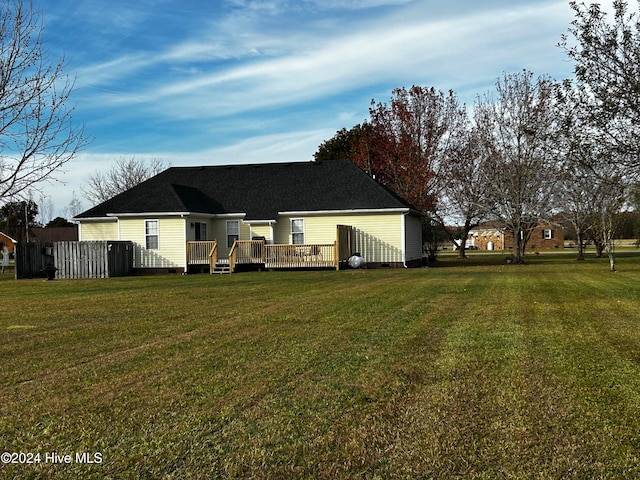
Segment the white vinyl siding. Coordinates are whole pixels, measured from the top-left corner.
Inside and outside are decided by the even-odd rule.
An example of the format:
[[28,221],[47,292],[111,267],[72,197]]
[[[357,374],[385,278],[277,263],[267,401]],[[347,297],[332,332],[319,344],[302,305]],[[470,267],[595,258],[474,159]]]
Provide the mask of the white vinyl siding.
[[405,218],[405,261],[421,260],[423,252],[422,237],[422,222],[419,217],[412,215],[407,215]]
[[267,243],[272,243],[272,229],[271,225],[260,224],[258,225],[250,225],[250,234],[252,239],[255,237],[264,237]]
[[157,219],[158,223],[158,249],[148,250],[146,246],[146,236],[145,221],[150,219],[134,218],[121,218],[119,224],[121,240],[129,240],[134,242],[134,268],[164,268],[185,267],[186,233],[185,219],[178,217],[162,217]]
[[[349,225],[354,227],[355,251],[361,254],[367,262],[392,263],[403,262],[402,251],[405,241],[402,235],[402,213],[390,213],[318,215],[310,215],[304,217],[305,244],[329,244],[335,242],[337,225]],[[291,244],[291,220],[300,216],[279,218],[274,227],[274,244]]]
[[[208,235],[211,240],[216,239],[218,243],[218,252],[219,258],[228,258],[228,253],[231,246],[227,247],[227,221],[230,221],[223,218],[215,218],[210,220],[210,227],[208,230]],[[242,220],[232,220],[238,222],[240,231],[239,234],[239,240],[245,240],[250,239],[251,233],[251,228],[249,224],[245,224]]]
[[82,221],[79,230],[80,236],[79,240],[86,241],[119,240],[118,233],[118,225],[117,220],[102,221]]
[[[186,225],[187,227],[186,232],[187,236],[186,240],[189,241],[206,240],[210,240],[216,237],[211,237],[211,227],[210,220],[202,218],[195,217],[191,217],[186,220]],[[200,234],[200,238],[197,238],[198,230]]]

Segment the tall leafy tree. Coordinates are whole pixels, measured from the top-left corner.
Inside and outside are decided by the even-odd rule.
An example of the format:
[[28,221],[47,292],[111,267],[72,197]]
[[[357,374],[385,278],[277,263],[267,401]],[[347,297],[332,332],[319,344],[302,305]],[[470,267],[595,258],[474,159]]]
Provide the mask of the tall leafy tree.
[[41,13],[29,2],[20,0],[6,0],[0,3],[0,200],[18,195],[30,187],[52,177],[55,171],[71,159],[79,149],[87,143],[82,127],[75,126],[72,120],[73,107],[69,106],[69,99],[73,89],[73,79],[66,74],[64,59],[49,61],[42,40],[43,25]]
[[440,187],[438,183],[438,175],[448,150],[451,146],[456,130],[464,128],[465,113],[453,92],[444,93],[432,87],[413,86],[409,89],[401,88],[393,90],[390,102],[386,103],[372,101],[370,112],[371,135],[366,136],[367,145],[361,146],[352,160],[407,201],[423,212],[433,211]]
[[332,138],[322,143],[314,154],[315,161],[324,161],[362,158],[367,155],[369,142],[372,137],[371,124],[366,121],[361,124],[356,125],[350,129],[343,128],[337,132]]
[[35,220],[38,214],[38,205],[32,200],[26,201],[17,201],[5,203],[0,209],[0,228],[18,229],[23,230],[28,227],[37,226],[36,220]]

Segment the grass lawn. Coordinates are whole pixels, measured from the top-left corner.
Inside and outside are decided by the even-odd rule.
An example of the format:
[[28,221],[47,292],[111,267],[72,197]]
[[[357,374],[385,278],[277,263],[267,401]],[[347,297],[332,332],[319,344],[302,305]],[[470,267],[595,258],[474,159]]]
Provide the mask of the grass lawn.
[[499,256],[477,255],[467,262],[445,257],[430,269],[299,272],[259,272],[213,277],[205,275],[52,281],[0,279],[0,365],[0,437],[3,451],[30,453],[35,464],[0,464],[1,478],[425,478],[637,478],[640,474],[640,256],[635,252],[617,255],[617,273],[609,273],[607,258],[576,262],[571,255],[538,255],[523,266],[503,265]]

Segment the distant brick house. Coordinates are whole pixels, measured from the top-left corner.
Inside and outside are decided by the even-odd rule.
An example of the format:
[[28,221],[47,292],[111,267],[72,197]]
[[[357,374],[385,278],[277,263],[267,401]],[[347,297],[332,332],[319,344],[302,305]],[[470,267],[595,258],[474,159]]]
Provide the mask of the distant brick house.
[[[491,224],[487,224],[470,231],[466,243],[466,247],[470,249],[504,251],[513,250],[515,241],[511,232]],[[531,251],[564,248],[564,231],[560,227],[545,222],[542,223],[532,231],[527,242],[526,247],[526,251]]]

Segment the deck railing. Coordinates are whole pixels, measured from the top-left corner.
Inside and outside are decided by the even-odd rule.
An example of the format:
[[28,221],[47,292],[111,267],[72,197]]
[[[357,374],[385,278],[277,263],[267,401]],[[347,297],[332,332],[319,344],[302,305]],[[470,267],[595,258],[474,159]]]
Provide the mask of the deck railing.
[[236,265],[243,264],[261,264],[265,263],[265,240],[236,240],[233,245],[229,253],[229,267],[231,272],[234,272]]
[[247,241],[237,241],[237,263],[244,264],[265,263],[265,240],[249,240]]
[[332,268],[336,267],[335,244],[306,244],[302,245],[266,245],[266,249],[265,268]]
[[210,255],[212,250],[217,244],[217,240],[211,240],[207,241],[188,241],[186,246],[187,250],[187,264],[192,265],[206,265],[210,264]]
[[[236,240],[230,250],[228,256],[229,270],[233,273],[237,265],[263,265],[267,268],[338,268],[338,256],[336,252],[336,243],[328,244],[312,244],[294,245],[284,244],[272,245],[266,244],[264,240]],[[187,242],[187,256],[189,264],[209,265],[211,273],[219,260],[218,245],[216,240],[210,241]]]

